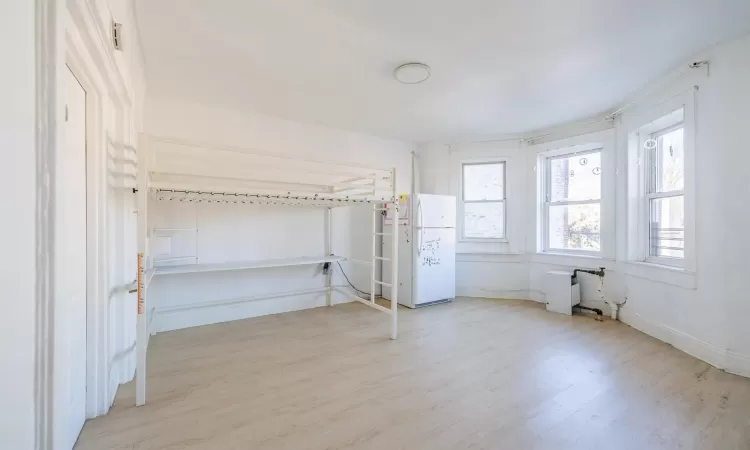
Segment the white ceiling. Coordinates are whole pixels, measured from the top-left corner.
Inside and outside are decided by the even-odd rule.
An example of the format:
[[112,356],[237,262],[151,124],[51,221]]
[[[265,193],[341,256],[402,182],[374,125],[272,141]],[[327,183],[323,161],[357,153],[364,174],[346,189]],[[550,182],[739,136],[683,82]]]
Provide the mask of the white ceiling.
[[[150,93],[260,112],[289,119],[406,140],[423,141],[481,139],[531,131],[604,113],[618,105],[628,94],[681,65],[695,52],[723,39],[750,31],[750,0],[315,0],[137,0],[137,18],[145,54],[147,83]],[[393,80],[394,67],[412,61],[427,63],[432,69],[432,77],[421,85],[403,85]]]

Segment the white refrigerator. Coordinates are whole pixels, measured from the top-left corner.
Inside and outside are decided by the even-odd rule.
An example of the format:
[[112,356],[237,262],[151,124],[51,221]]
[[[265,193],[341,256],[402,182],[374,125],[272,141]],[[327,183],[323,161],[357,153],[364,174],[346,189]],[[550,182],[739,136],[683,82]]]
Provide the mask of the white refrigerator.
[[[424,194],[415,194],[409,201],[407,214],[402,214],[399,224],[399,278],[398,303],[408,307],[413,308],[450,301],[455,297],[456,205],[456,197]],[[383,257],[392,258],[391,236],[383,236]],[[390,284],[391,272],[390,261],[383,261],[383,280]],[[390,216],[385,216],[383,229],[385,234],[392,229]],[[391,299],[391,288],[384,286],[382,294],[385,299]]]

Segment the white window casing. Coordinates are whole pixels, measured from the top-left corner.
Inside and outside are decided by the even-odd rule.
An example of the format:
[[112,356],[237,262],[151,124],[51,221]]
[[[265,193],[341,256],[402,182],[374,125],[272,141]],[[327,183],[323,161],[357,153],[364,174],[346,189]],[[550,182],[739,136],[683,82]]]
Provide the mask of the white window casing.
[[[507,225],[508,221],[507,214],[507,162],[505,158],[491,158],[493,159],[469,160],[460,162],[458,206],[458,214],[459,242],[507,242]],[[482,167],[497,173],[502,187],[485,187],[486,193],[467,192],[467,183],[471,182],[467,176],[467,170]],[[481,231],[467,230],[467,212],[473,208],[495,208],[495,213],[499,212],[500,217],[490,224],[497,229],[493,230],[486,230],[483,237]]]
[[[627,261],[638,262],[683,269],[690,272],[695,271],[694,165],[695,126],[694,122],[695,90],[691,89],[643,113],[628,119],[627,168],[628,172],[627,181]],[[682,184],[671,188],[660,187],[663,163],[662,137],[682,129]],[[658,234],[654,231],[652,210],[660,203],[682,201],[682,226],[659,227]]]
[[[543,233],[542,238],[543,248],[545,252],[569,253],[598,255],[600,250],[575,249],[555,246],[550,236],[552,223],[550,214],[552,209],[563,207],[567,208],[581,206],[598,206],[601,211],[601,194],[595,198],[572,200],[568,198],[564,198],[559,200],[555,199],[552,191],[553,163],[560,160],[565,160],[575,157],[583,161],[588,160],[587,156],[597,156],[600,160],[601,154],[601,148],[586,150],[580,150],[558,156],[549,156],[544,159],[544,176],[543,183],[544,189],[543,193],[544,197]],[[601,216],[599,219],[599,232],[596,241],[601,241]],[[601,167],[598,166],[599,171],[597,176],[601,177]],[[575,169],[565,169],[575,172]]]
[[[537,191],[537,232],[536,247],[539,255],[565,255],[612,259],[615,253],[614,216],[615,177],[614,150],[614,130],[604,131],[565,139],[535,146],[537,157],[536,165]],[[565,207],[566,214],[572,206],[599,206],[599,217],[598,248],[568,248],[557,244],[550,237],[551,211]],[[567,166],[565,170],[571,170],[575,174],[579,171],[591,171],[586,186],[591,195],[578,195],[574,192],[567,192],[571,182],[567,179],[563,195],[556,195],[553,187],[554,163],[564,159],[577,162],[577,166]],[[587,232],[576,233],[583,242]],[[596,239],[589,239],[589,247],[594,247]],[[598,177],[598,197],[595,181]]]

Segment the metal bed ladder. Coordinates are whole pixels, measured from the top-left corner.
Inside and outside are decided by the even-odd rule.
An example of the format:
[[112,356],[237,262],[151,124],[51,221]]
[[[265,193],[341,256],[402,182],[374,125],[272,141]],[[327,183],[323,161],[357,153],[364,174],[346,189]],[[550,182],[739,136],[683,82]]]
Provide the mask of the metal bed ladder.
[[[370,301],[373,307],[384,310],[391,315],[391,339],[395,340],[398,336],[398,323],[397,319],[398,297],[398,260],[394,261],[393,258],[398,258],[398,219],[399,215],[398,210],[399,201],[397,197],[394,202],[389,202],[390,208],[380,204],[375,203],[373,207],[372,230],[372,255],[370,291]],[[391,288],[391,300],[390,311],[376,303],[375,298],[375,292],[376,284]],[[376,278],[376,263],[379,261],[391,261],[391,283],[387,283]],[[378,247],[379,237],[391,236],[392,250],[390,259],[379,255]],[[392,223],[391,232],[385,232],[385,226],[382,232],[377,232],[379,219],[383,216],[382,212],[391,210]]]

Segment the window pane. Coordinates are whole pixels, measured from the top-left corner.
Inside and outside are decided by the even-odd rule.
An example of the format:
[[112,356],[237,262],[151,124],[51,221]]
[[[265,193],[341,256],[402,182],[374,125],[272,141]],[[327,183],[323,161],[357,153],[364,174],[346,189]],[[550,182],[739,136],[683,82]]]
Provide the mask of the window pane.
[[662,257],[684,258],[684,196],[676,196],[650,200],[650,255]]
[[652,166],[655,168],[653,192],[666,192],[680,190],[684,189],[684,147],[683,143],[684,132],[684,128],[679,128],[661,135],[656,138],[657,144],[653,158]]
[[487,164],[465,164],[463,167],[463,180],[464,188],[463,195],[465,201],[492,200],[504,200],[504,163],[489,163]]
[[601,151],[582,155],[551,159],[549,179],[550,198],[552,202],[569,201],[596,200],[601,199]]
[[548,236],[550,249],[569,249],[595,251],[600,251],[600,203],[591,204],[556,206],[549,206],[549,225]]
[[489,202],[487,203],[468,203],[464,204],[464,238],[502,238],[505,236],[504,227],[504,202]]

